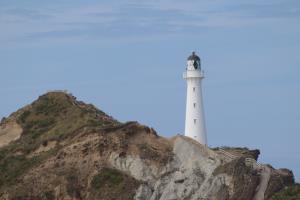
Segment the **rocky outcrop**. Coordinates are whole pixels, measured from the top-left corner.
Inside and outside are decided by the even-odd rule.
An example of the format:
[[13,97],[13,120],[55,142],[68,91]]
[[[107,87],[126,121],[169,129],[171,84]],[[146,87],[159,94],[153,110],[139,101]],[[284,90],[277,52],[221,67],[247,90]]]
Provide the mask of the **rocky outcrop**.
[[269,167],[271,171],[271,174],[267,190],[265,191],[265,195],[266,199],[267,199],[271,198],[274,194],[274,193],[278,192],[287,186],[290,186],[294,184],[295,183],[294,178],[292,171],[291,171],[287,169],[280,169],[276,170],[270,166]]
[[[273,179],[270,181],[270,175],[274,176],[282,171],[280,170],[274,170],[269,166],[255,163],[248,165],[244,155],[230,162],[224,163],[223,156],[197,143],[190,139],[183,136],[178,136],[173,139],[173,150],[174,156],[171,162],[166,165],[160,167],[148,165],[138,157],[133,158],[131,156],[119,158],[117,154],[112,154],[110,160],[110,165],[122,171],[129,173],[138,180],[145,182],[139,188],[134,199],[139,199],[144,198],[152,200],[159,199],[163,200],[172,199],[217,199],[260,200],[267,199],[270,188],[275,184]],[[281,174],[281,178],[289,180],[293,176],[289,173]]]
[[[32,104],[14,113],[3,121],[14,121],[22,130],[19,137],[14,141],[12,140],[0,148],[0,200],[27,200],[81,199],[160,200],[256,200],[269,199],[287,186],[295,184],[292,171],[282,169],[277,170],[268,165],[257,163],[258,150],[250,150],[246,148],[218,148],[210,149],[186,137],[178,135],[174,138],[168,139],[159,136],[154,129],[148,127],[135,122],[121,123],[92,106],[78,101],[70,94],[54,92],[44,95]],[[13,137],[14,133],[1,123],[0,128],[6,130],[5,135]]]
[[13,120],[8,121],[4,120],[2,121],[0,128],[0,148],[5,146],[14,141],[20,138],[22,131],[23,131],[21,126]]

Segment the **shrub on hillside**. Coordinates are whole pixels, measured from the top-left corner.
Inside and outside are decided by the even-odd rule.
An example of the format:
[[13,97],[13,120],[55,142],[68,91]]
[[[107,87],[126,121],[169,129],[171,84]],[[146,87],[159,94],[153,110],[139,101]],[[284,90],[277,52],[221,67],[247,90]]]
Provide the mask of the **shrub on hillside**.
[[107,185],[111,186],[115,186],[120,184],[123,180],[123,178],[122,173],[121,173],[117,170],[108,168],[104,168],[100,173],[95,176],[94,177],[91,183],[92,187],[96,189],[98,189],[107,184]]
[[271,199],[272,200],[299,200],[300,198],[300,184],[295,184],[297,185],[290,186],[284,189],[278,193],[274,195]]

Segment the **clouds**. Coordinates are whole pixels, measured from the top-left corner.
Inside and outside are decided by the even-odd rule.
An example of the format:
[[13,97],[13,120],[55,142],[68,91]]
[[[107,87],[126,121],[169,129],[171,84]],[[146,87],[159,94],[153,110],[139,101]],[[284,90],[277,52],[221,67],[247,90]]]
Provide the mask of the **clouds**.
[[269,1],[258,4],[252,3],[248,4],[234,5],[228,8],[227,11],[235,11],[239,13],[241,17],[256,18],[264,19],[269,18],[267,19],[278,18],[276,19],[283,18],[288,18],[299,17],[300,15],[300,6],[299,2],[293,1],[280,1],[268,2]]
[[47,39],[68,39],[72,38],[76,41],[85,40],[113,40],[117,38],[136,37],[163,36],[167,36],[171,34],[198,34],[205,29],[241,26],[246,24],[261,23],[265,20],[284,18],[299,18],[300,12],[298,3],[294,1],[266,1],[262,3],[259,1],[253,1],[250,3],[244,3],[237,1],[188,1],[169,0],[161,1],[155,0],[144,2],[131,0],[121,3],[113,1],[104,1],[103,3],[91,2],[88,4],[76,4],[72,5],[66,4],[62,6],[57,2],[43,6],[44,5],[35,6],[32,4],[28,6],[15,7],[7,2],[0,10],[0,25],[1,29],[0,38],[1,42],[31,41]]

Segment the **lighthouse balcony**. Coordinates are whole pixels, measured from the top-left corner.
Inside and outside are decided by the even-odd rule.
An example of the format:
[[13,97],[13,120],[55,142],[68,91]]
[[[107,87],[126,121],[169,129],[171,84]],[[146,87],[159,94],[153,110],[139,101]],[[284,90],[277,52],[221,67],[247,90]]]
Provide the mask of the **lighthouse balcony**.
[[202,70],[185,70],[187,71],[183,73],[183,77],[184,79],[191,78],[204,78],[204,71]]

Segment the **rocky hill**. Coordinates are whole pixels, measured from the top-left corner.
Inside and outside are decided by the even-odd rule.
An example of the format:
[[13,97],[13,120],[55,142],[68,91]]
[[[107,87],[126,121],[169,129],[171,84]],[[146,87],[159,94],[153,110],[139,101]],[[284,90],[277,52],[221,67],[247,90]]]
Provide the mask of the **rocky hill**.
[[41,96],[31,104],[3,119],[0,124],[0,200],[92,200],[96,199],[107,200],[125,200],[129,199],[142,200],[221,200],[300,199],[300,186],[295,184],[292,172],[286,169],[275,169],[271,166],[257,163],[259,151],[245,148],[207,148],[188,138],[178,135],[170,139],[159,136],[154,129],[148,127],[135,122],[121,123],[91,105],[78,101],[70,94],[62,92],[51,92]]

